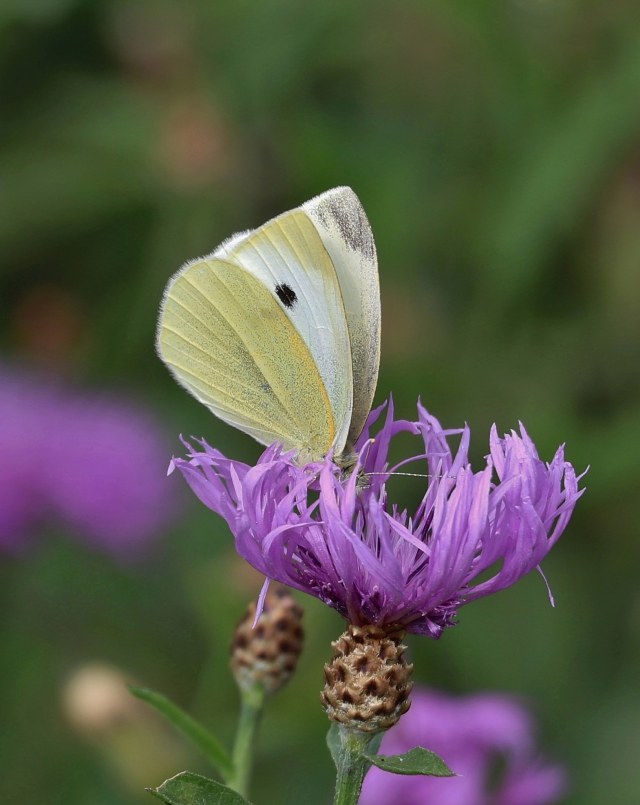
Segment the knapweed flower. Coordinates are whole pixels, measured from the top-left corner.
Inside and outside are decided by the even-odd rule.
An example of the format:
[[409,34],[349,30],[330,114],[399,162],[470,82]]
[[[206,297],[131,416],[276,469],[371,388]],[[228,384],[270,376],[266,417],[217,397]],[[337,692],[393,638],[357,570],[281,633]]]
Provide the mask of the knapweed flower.
[[553,805],[559,802],[567,789],[567,777],[564,769],[541,758],[537,750],[533,718],[526,708],[515,698],[502,694],[490,693],[461,697],[455,697],[415,686],[412,696],[412,707],[399,723],[385,734],[380,749],[381,754],[403,754],[419,744],[439,754],[458,776],[449,778],[403,776],[386,773],[376,768],[370,770],[365,779],[360,800],[361,805],[509,805]]
[[75,536],[106,552],[123,557],[134,555],[156,538],[171,518],[175,507],[175,499],[167,491],[162,467],[165,447],[160,429],[148,412],[130,403],[94,393],[73,391],[52,380],[36,375],[0,367],[0,549],[16,551],[28,544],[30,538],[44,522],[55,522]]
[[[369,625],[439,637],[445,628],[453,625],[460,606],[512,585],[539,564],[564,531],[580,493],[575,472],[561,446],[549,464],[542,461],[524,428],[500,438],[494,426],[484,468],[474,472],[468,462],[470,429],[446,430],[419,403],[417,421],[395,420],[390,402],[385,421],[373,438],[370,433],[384,406],[373,412],[356,446],[357,463],[348,478],[328,457],[322,462],[298,466],[294,456],[274,444],[265,450],[255,467],[233,461],[202,441],[200,450],[191,450],[188,459],[173,460],[201,501],[226,520],[235,538],[236,550],[265,576],[315,596],[342,614],[353,625]],[[413,472],[426,472],[426,491],[412,514],[389,501],[386,481],[410,464]],[[388,453],[396,435],[410,433],[420,440],[420,453],[391,467]],[[457,450],[450,446],[451,439],[458,439]]]

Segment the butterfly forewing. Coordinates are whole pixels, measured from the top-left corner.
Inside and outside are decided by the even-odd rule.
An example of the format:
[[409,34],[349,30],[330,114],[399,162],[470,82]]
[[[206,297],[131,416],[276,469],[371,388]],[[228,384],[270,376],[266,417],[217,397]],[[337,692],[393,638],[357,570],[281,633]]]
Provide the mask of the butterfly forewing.
[[380,355],[381,308],[376,251],[372,231],[364,210],[356,194],[349,187],[339,187],[324,193],[305,203],[302,208],[310,217],[335,267],[348,326],[353,370],[353,401],[348,440],[351,447],[360,434],[370,411],[377,383]]

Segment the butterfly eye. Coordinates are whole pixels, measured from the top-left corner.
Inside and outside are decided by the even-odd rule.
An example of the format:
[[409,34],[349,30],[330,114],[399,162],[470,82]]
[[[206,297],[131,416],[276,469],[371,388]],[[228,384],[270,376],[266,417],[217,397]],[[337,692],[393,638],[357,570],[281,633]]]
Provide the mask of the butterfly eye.
[[288,284],[278,284],[275,289],[276,294],[284,306],[288,309],[292,309],[297,300],[297,296],[294,290]]

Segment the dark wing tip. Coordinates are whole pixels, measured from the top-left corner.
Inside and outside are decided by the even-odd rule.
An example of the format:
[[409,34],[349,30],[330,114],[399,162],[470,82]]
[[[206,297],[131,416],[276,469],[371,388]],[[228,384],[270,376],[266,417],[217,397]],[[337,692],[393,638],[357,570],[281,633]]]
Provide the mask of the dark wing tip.
[[356,194],[348,187],[339,187],[320,195],[308,202],[310,212],[315,215],[321,224],[328,230],[337,229],[342,239],[350,249],[363,255],[368,260],[373,262],[376,258],[375,246],[370,225],[363,207]]

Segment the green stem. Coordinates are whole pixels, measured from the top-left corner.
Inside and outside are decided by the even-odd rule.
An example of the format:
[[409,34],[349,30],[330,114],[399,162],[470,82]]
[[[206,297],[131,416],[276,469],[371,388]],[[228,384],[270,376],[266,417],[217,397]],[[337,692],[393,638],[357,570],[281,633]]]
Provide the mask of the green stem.
[[337,771],[334,805],[357,805],[365,776],[372,763],[363,755],[368,752],[376,753],[381,739],[381,734],[370,734],[348,729],[342,726],[334,725],[329,737],[329,743]]
[[258,726],[261,718],[266,695],[262,686],[257,685],[248,690],[241,690],[241,708],[232,757],[234,769],[232,776],[228,781],[229,786],[243,796],[247,796],[253,764],[253,750]]

